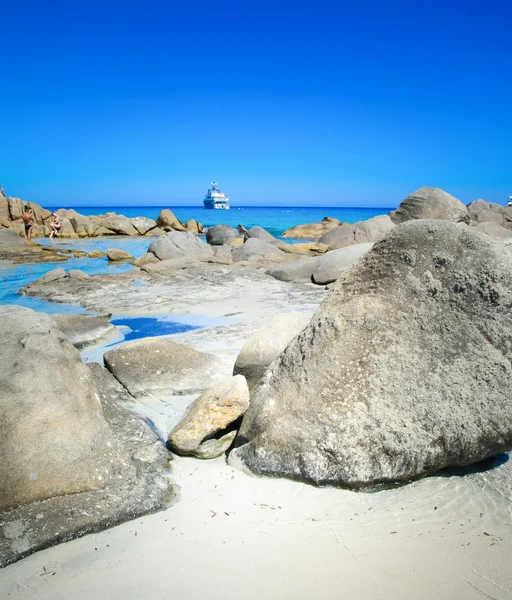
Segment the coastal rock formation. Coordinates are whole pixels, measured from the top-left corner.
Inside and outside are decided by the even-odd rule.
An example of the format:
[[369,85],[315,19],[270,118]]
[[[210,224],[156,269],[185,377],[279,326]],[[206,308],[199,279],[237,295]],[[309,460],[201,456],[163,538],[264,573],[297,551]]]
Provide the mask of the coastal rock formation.
[[327,246],[328,251],[339,249],[356,244],[376,242],[394,228],[394,224],[388,215],[380,215],[364,221],[359,221],[354,224],[344,223],[340,226],[333,229],[328,232],[319,239],[318,243]]
[[111,248],[106,251],[108,261],[123,261],[132,260],[135,258],[131,254],[125,251],[113,248]]
[[0,261],[6,261],[15,263],[50,262],[58,262],[67,260],[67,257],[60,254],[55,250],[51,248],[46,248],[33,243],[28,243],[23,239],[12,229],[0,229]]
[[231,245],[224,245],[220,246],[216,246],[213,248],[214,252],[214,256],[209,262],[220,264],[233,264],[232,249]]
[[250,391],[253,390],[269,366],[283,351],[293,338],[301,332],[311,321],[312,312],[306,311],[294,311],[287,313],[280,313],[270,318],[253,334],[240,351],[234,366],[233,375],[244,375]]
[[321,222],[298,225],[289,229],[282,233],[281,237],[296,238],[319,238],[332,229],[341,225],[341,222],[337,219],[329,217],[325,217]]
[[244,230],[244,240],[246,241],[251,238],[259,239],[270,244],[277,245],[282,243],[265,229],[258,226],[254,226],[248,230]]
[[236,435],[239,419],[249,407],[249,392],[246,380],[242,375],[237,375],[211,387],[196,399],[189,408],[185,416],[169,435],[169,444],[174,453],[208,459],[220,456],[226,452],[231,445]]
[[116,215],[114,216],[107,217],[101,220],[100,226],[115,233],[119,235],[128,235],[130,236],[139,235],[139,233],[132,223],[130,219],[122,215]]
[[321,285],[325,285],[337,280],[346,269],[350,266],[358,259],[369,251],[373,247],[373,243],[363,243],[327,252],[318,258],[318,263],[312,274],[312,281],[316,284]]
[[468,210],[462,202],[439,188],[423,187],[414,192],[404,199],[397,209],[389,213],[391,220],[396,224],[402,223],[409,220],[424,219],[437,219],[451,221],[456,223],[460,222],[469,223],[469,215]]
[[154,254],[158,259],[163,260],[185,257],[192,258],[202,261],[208,261],[214,256],[213,251],[210,245],[205,243],[190,232],[185,232],[171,231],[154,240],[148,248],[148,252]]
[[507,207],[493,203],[490,203],[483,200],[476,200],[467,205],[469,215],[471,220],[470,224],[475,225],[489,222],[493,222],[507,229],[512,229],[512,207]]
[[110,315],[102,316],[75,314],[54,314],[49,316],[59,329],[67,338],[74,347],[81,350],[106,342],[120,334],[119,330],[109,322]]
[[130,223],[136,230],[140,235],[144,235],[148,233],[152,229],[156,228],[157,224],[155,220],[145,217],[141,216],[129,219]]
[[1,462],[0,467],[0,511],[56,496],[104,488],[112,474],[112,462],[123,459],[115,454],[111,433],[104,419],[101,406],[88,368],[81,360],[79,354],[54,324],[48,315],[17,306],[7,305],[0,308],[0,319],[2,323],[2,343],[0,347],[0,371],[2,394],[2,413],[0,443]]
[[507,228],[501,225],[497,222],[491,221],[483,221],[474,223],[474,228],[478,231],[487,235],[497,240],[507,240],[512,239],[512,228]]
[[268,256],[279,256],[285,258],[286,254],[278,248],[273,245],[256,238],[250,238],[243,244],[232,251],[233,262],[248,261],[255,261],[262,260]]
[[210,386],[215,379],[215,371],[216,359],[211,355],[202,353],[183,345],[174,343],[170,339],[163,337],[151,337],[127,342],[105,353],[104,358],[105,366],[128,391],[134,398],[141,398],[148,395],[159,396],[167,396],[173,394],[191,394],[203,391]]
[[287,476],[319,484],[340,485],[355,488],[408,481],[432,473],[447,466],[466,465],[512,448],[512,413],[510,409],[510,381],[512,377],[512,254],[509,249],[468,228],[444,221],[416,220],[399,225],[340,278],[307,327],[274,362],[251,399],[229,463],[262,474]]
[[227,225],[221,224],[209,228],[206,234],[206,239],[207,243],[213,246],[221,246],[229,243],[240,236],[237,230]]
[[373,244],[357,244],[355,245],[331,251],[319,256],[307,258],[303,258],[274,267],[270,268],[266,272],[271,276],[282,281],[308,282],[312,281],[319,285],[324,285],[336,280],[341,274],[346,269],[371,248]]
[[185,227],[183,225],[170,209],[165,209],[161,211],[157,220],[157,226],[165,230],[172,229],[179,231],[185,231]]
[[160,261],[153,253],[147,252],[132,262],[133,266],[141,267],[147,264],[150,264],[159,263]]

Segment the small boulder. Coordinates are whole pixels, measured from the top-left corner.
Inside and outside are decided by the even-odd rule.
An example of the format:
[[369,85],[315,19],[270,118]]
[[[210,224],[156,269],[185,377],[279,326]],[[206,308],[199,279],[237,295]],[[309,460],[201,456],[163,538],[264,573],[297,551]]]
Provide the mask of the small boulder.
[[215,381],[217,360],[211,355],[202,353],[189,347],[176,343],[165,337],[150,337],[126,342],[104,354],[105,366],[128,391],[134,398],[141,398],[148,395],[167,396],[174,394],[190,394],[204,391]]
[[154,240],[150,245],[148,251],[152,253],[161,260],[171,259],[185,257],[193,258],[203,261],[209,261],[213,256],[213,251],[210,245],[207,244],[190,232],[171,231]]
[[131,263],[135,266],[141,267],[147,264],[158,263],[161,261],[153,254],[149,252],[141,256],[135,260]]
[[38,284],[43,283],[49,283],[66,277],[66,271],[62,268],[55,268],[57,269],[50,270],[37,280],[34,283]]
[[298,225],[287,230],[283,233],[281,237],[294,238],[320,238],[329,231],[341,225],[341,221],[328,217],[326,217],[320,222]]
[[169,435],[169,443],[172,451],[180,455],[193,456],[206,459],[219,457],[229,449],[236,435],[239,420],[249,406],[249,392],[246,380],[242,375],[237,375],[227,380],[219,383],[210,388],[197,398],[189,408],[185,416]]
[[100,251],[90,251],[88,254],[89,258],[104,258],[108,255],[104,252]]
[[145,235],[149,231],[157,226],[156,222],[152,219],[145,217],[141,216],[129,219],[130,222],[140,235]]
[[157,226],[163,229],[173,229],[179,231],[186,231],[183,225],[170,209],[165,209],[161,211],[157,220]]
[[225,244],[229,244],[233,240],[239,237],[239,234],[237,230],[227,225],[221,224],[209,228],[206,234],[206,239],[207,243],[213,246],[221,246]]
[[131,254],[125,251],[113,248],[107,249],[107,257],[109,261],[121,261],[132,260],[135,258]]
[[[114,232],[119,235],[124,235],[135,236],[139,235],[139,231],[135,228],[130,219],[122,215],[117,215],[110,217],[104,218],[101,222],[100,226]],[[144,219],[142,216],[140,219]],[[149,218],[148,221],[152,221]]]
[[428,219],[434,219],[450,221],[457,223],[460,222],[469,223],[469,215],[467,207],[459,200],[439,188],[427,187],[422,187],[414,192],[404,199],[397,209],[389,213],[391,220],[396,224],[402,223],[409,220]]
[[68,271],[67,276],[73,279],[89,279],[90,275],[87,273],[81,270],[77,269],[72,269]]
[[312,279],[315,284],[320,285],[326,285],[338,279],[343,272],[357,260],[366,253],[373,247],[373,243],[367,243],[363,244],[359,244],[327,252],[318,258],[318,263],[312,274]]
[[277,280],[289,282],[311,282],[313,272],[318,268],[319,262],[319,257],[304,257],[269,269],[265,272]]
[[233,262],[264,260],[267,256],[272,255],[286,257],[286,253],[285,253],[273,245],[256,238],[250,238],[242,245],[232,251]]
[[275,315],[269,319],[253,334],[240,351],[234,366],[233,375],[244,375],[250,391],[254,389],[269,366],[282,352],[294,337],[300,333],[311,321],[313,313],[304,311],[295,311],[287,313],[282,313]]

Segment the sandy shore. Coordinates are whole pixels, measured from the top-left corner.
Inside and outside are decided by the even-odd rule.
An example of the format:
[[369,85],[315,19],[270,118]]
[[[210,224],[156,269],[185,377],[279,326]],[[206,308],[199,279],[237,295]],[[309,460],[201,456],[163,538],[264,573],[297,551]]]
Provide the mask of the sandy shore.
[[332,598],[510,598],[512,593],[511,550],[511,464],[464,476],[434,477],[397,489],[366,495],[337,489],[319,489],[291,481],[255,478],[228,467],[222,457],[211,462],[179,457],[174,461],[173,476],[182,489],[179,501],[167,510],[36,554],[0,572],[0,594],[2,598],[50,600],[99,598],[103,600],[176,597],[189,599]]

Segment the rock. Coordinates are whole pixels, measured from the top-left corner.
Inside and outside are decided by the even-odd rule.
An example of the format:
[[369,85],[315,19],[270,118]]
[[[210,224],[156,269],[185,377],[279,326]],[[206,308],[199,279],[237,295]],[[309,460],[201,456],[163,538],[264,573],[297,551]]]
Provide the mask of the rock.
[[73,238],[78,237],[74,229],[74,228],[69,219],[63,218],[62,217],[61,222],[62,226],[57,235],[57,237],[66,238]]
[[57,268],[47,272],[33,283],[50,283],[65,277],[67,272],[62,268]]
[[50,316],[52,320],[75,348],[82,350],[106,342],[119,335],[119,330],[109,322],[110,315],[105,316],[101,316],[77,314],[55,314]]
[[60,255],[54,249],[40,246],[34,242],[28,243],[22,238],[12,228],[0,230],[0,261],[4,261],[16,263],[52,262],[65,261],[67,257]]
[[483,200],[476,200],[467,205],[468,212],[471,222],[489,222],[487,221],[495,222],[502,226],[503,223],[503,212],[506,207],[496,204],[487,202]]
[[354,224],[344,223],[337,227],[333,228],[321,237],[318,241],[318,243],[326,246],[332,250],[352,245],[355,243],[355,228]]
[[130,222],[140,235],[145,235],[149,231],[157,226],[156,222],[152,219],[140,216],[133,218],[129,219]]
[[[64,541],[99,531],[153,512],[167,508],[176,497],[175,489],[168,474],[171,455],[145,422],[126,407],[133,403],[129,395],[107,370],[96,363],[88,363],[86,368],[90,373],[94,387],[97,391],[101,402],[103,415],[113,436],[112,459],[113,476],[106,481],[104,489],[53,497],[44,501],[23,505],[2,514],[0,525],[0,568],[5,566],[34,552]],[[60,422],[54,425],[59,433],[55,441],[62,435]],[[51,406],[59,399],[53,392]],[[30,416],[41,415],[41,410],[34,410]],[[58,451],[58,447],[50,446],[50,452]],[[73,460],[75,452],[68,459]],[[74,463],[74,470],[80,472]],[[58,456],[61,461],[66,456]],[[80,428],[80,420],[76,423]]]
[[[87,216],[83,215],[72,209],[71,210],[65,211],[66,215],[70,222],[76,234],[80,237],[89,237],[93,236],[95,231],[97,227]],[[60,213],[62,209],[56,212]],[[61,214],[61,219],[63,216]]]
[[7,199],[9,212],[9,216],[11,221],[21,220],[24,212],[24,208],[28,203],[18,198],[9,197]]
[[249,392],[245,378],[241,375],[237,375],[227,380],[219,383],[210,388],[196,399],[189,408],[185,416],[169,435],[169,442],[171,449],[177,454],[202,458],[215,458],[220,456],[228,450],[234,440],[239,423],[239,419],[247,409],[249,405]]
[[318,484],[331,484],[355,488],[410,481],[448,466],[467,465],[512,448],[512,412],[510,408],[510,383],[512,376],[512,255],[509,249],[468,228],[444,221],[416,220],[398,226],[340,278],[307,327],[286,349],[267,371],[244,417],[229,463],[262,474],[291,477]]
[[9,204],[7,198],[2,194],[0,194],[0,222],[6,224],[7,227],[10,221]]
[[462,202],[449,194],[438,188],[426,187],[422,187],[406,197],[397,209],[389,213],[391,220],[396,224],[415,219],[437,219],[451,221],[456,223],[461,222],[469,223],[469,215],[468,210]]
[[251,238],[255,238],[261,240],[270,244],[277,245],[283,242],[281,242],[266,230],[263,228],[258,226],[254,226],[248,230],[245,229],[244,236],[245,241]]
[[320,285],[325,285],[337,280],[343,272],[357,260],[366,253],[373,247],[373,243],[365,243],[330,251],[318,257],[318,263],[312,274],[312,279],[315,284]]
[[206,234],[206,239],[207,243],[213,246],[221,246],[225,244],[229,244],[233,240],[238,238],[239,234],[237,230],[227,225],[217,225],[209,228]]
[[318,268],[319,262],[319,257],[306,257],[271,268],[266,271],[267,274],[281,281],[296,282],[311,282],[313,272]]
[[250,238],[242,245],[232,251],[232,257],[234,262],[245,261],[263,260],[267,255],[286,256],[284,252],[272,245],[257,238]]
[[16,232],[11,229],[6,229],[4,230],[0,230],[0,247],[4,247],[19,248],[20,250],[24,250],[28,248],[28,247],[24,239],[19,236]]
[[198,234],[203,234],[204,232],[203,224],[201,222],[197,222],[197,229]]
[[98,251],[90,251],[88,254],[89,258],[104,258],[108,255],[104,252]]
[[[104,218],[101,222],[101,227],[103,227],[114,232],[119,235],[125,235],[134,236],[139,235],[139,232],[132,223],[130,219],[122,215],[115,216]],[[138,219],[144,220],[143,216]],[[153,220],[147,219],[148,222]]]
[[145,235],[145,237],[157,237],[165,235],[166,232],[162,229],[158,227],[155,227],[155,228],[148,231]]
[[214,255],[209,262],[220,264],[232,264],[233,262],[232,251],[232,247],[229,245],[224,245],[220,246],[213,246]]
[[116,232],[110,229],[108,229],[102,226],[97,226],[95,230],[94,231],[94,237],[107,236],[112,236],[116,235]]
[[251,393],[271,363],[279,356],[294,337],[304,330],[311,320],[313,313],[308,311],[295,311],[286,313],[280,313],[267,320],[250,338],[245,344],[237,357],[232,374],[244,376]]
[[281,237],[296,238],[319,238],[332,229],[341,225],[341,221],[329,217],[325,217],[322,222],[312,223],[299,225],[285,231]]
[[168,396],[172,394],[190,394],[204,391],[211,385],[215,377],[216,359],[211,355],[205,354],[183,345],[175,343],[165,337],[151,337],[127,342],[105,353],[104,357],[105,365],[128,391],[134,398],[141,398],[148,395]]
[[25,504],[62,495],[104,488],[112,473],[112,462],[115,458],[110,431],[103,417],[101,405],[88,368],[81,360],[80,356],[54,324],[48,315],[22,307],[8,305],[0,307],[3,340],[0,349],[0,371],[2,394],[2,414],[0,442],[1,461],[0,466],[0,512]]
[[165,209],[161,211],[157,220],[157,226],[163,229],[174,229],[180,231],[186,231],[182,223],[181,223],[170,209]]
[[186,222],[185,226],[186,230],[191,232],[195,234],[199,233],[198,225],[195,220],[191,219]]
[[108,261],[119,261],[132,260],[135,258],[131,254],[125,251],[113,248],[111,248],[106,251]]
[[372,243],[377,241],[380,239],[396,226],[388,215],[380,215],[367,220],[355,223],[354,228],[354,244]]
[[148,252],[143,255],[135,260],[134,260],[132,264],[136,266],[141,267],[145,265],[154,263],[158,263],[161,261],[153,254]]
[[503,240],[512,238],[512,230],[504,227],[496,222],[490,221],[480,221],[475,224],[474,229],[491,237],[498,240]]
[[184,256],[203,261],[209,261],[213,256],[213,251],[210,245],[205,243],[190,232],[186,232],[170,231],[152,242],[148,250],[161,260],[179,258]]
[[89,279],[90,275],[87,273],[81,270],[76,269],[72,269],[68,271],[67,276],[71,278],[78,279]]

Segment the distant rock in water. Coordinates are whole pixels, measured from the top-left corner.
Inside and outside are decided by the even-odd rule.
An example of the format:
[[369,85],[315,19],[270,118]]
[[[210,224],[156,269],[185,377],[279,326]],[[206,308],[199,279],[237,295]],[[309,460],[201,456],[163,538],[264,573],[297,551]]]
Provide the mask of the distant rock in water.
[[229,460],[231,464],[261,474],[286,476],[318,484],[330,484],[355,488],[410,481],[448,466],[467,465],[512,448],[512,412],[510,408],[510,382],[512,378],[512,253],[507,248],[468,228],[444,221],[412,220],[397,227],[342,275],[305,330],[294,339],[266,373],[252,397]]
[[456,223],[459,222],[469,223],[469,215],[468,210],[462,202],[449,194],[438,188],[426,187],[422,187],[406,197],[396,210],[389,213],[391,220],[396,224],[402,223],[409,220],[426,219],[435,219],[451,221]]
[[319,238],[332,229],[341,225],[339,220],[329,217],[325,217],[321,222],[297,225],[283,232],[281,237],[296,238]]

